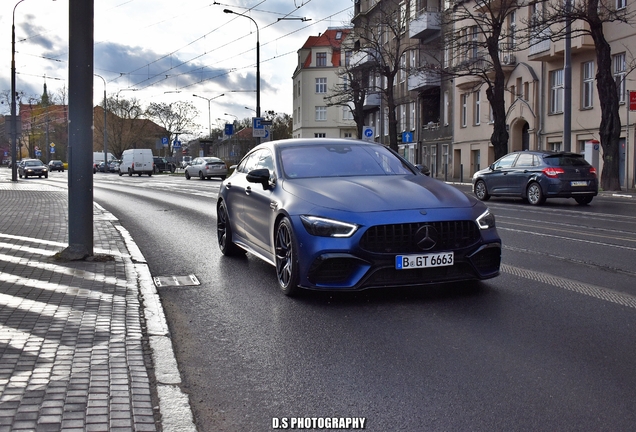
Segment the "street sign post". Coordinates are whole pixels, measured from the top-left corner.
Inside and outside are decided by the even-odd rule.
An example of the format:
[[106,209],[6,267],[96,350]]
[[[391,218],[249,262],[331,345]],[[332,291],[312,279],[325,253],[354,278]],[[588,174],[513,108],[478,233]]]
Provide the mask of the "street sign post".
[[225,135],[230,136],[234,134],[233,129],[233,124],[229,123],[226,123],[225,126],[224,131]]
[[363,136],[363,140],[369,141],[373,141],[375,136],[375,132],[374,127],[370,126],[363,126],[363,130],[362,132]]

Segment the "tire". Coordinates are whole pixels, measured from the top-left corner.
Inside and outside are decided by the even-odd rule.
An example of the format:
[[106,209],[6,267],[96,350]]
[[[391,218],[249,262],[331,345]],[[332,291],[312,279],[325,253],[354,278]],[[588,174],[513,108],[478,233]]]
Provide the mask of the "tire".
[[173,173],[176,171],[176,167],[173,165],[171,165],[170,168],[170,172]]
[[159,171],[159,170],[157,166],[155,166],[154,169],[153,168],[155,174],[160,172]]
[[531,205],[542,205],[546,199],[540,186],[537,182],[533,182],[528,185],[526,192],[526,197],[528,201]]
[[580,197],[575,197],[575,201],[580,205],[586,205],[590,203],[593,199],[593,197],[589,196],[582,196]]
[[121,176],[122,176],[122,174],[121,170],[118,170],[118,175]]
[[223,176],[218,177],[222,180],[220,181],[222,181],[226,179],[226,176],[225,175]]
[[152,172],[148,172],[149,177],[150,177],[154,174]]
[[139,172],[137,174],[140,178],[142,174],[143,173]]
[[48,174],[46,174],[45,173],[44,178],[48,178]]
[[190,180],[191,178],[191,177],[188,171],[187,172],[186,170],[185,175],[186,180]]
[[200,170],[199,175],[200,180],[205,180],[205,177],[201,171]]
[[275,260],[278,284],[283,293],[288,296],[293,296],[298,292],[299,274],[299,268],[296,241],[292,226],[289,219],[285,216],[276,227],[275,236]]
[[482,201],[486,201],[490,199],[490,195],[488,194],[486,185],[484,181],[482,180],[478,180],[475,184],[474,189],[474,193],[477,198]]
[[128,175],[131,176],[132,176],[132,171],[130,167],[128,170]]
[[232,242],[232,232],[226,205],[222,200],[217,207],[217,238],[219,247],[223,255],[230,256],[245,254],[244,250]]

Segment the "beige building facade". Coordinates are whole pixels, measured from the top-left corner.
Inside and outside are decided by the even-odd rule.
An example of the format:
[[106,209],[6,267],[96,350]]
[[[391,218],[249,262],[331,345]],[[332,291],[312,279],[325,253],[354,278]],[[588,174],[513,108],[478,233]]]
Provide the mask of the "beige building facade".
[[[494,162],[494,152],[490,140],[493,129],[492,113],[483,80],[477,76],[448,78],[441,74],[436,78],[430,72],[428,77],[414,71],[411,65],[422,66],[431,64],[431,58],[440,58],[441,68],[448,66],[444,44],[438,43],[444,32],[440,30],[441,16],[452,3],[427,0],[360,0],[355,3],[354,30],[384,2],[394,3],[404,19],[411,43],[416,42],[419,48],[404,60],[407,72],[395,85],[406,87],[399,90],[398,134],[411,130],[414,142],[400,144],[401,150],[411,161],[428,165],[435,176],[470,181],[472,174]],[[522,48],[521,37],[516,42],[513,36],[500,45],[500,59],[505,73],[506,101],[506,123],[509,134],[508,150],[566,150],[564,140],[564,41],[551,42],[537,38]],[[601,113],[595,78],[597,65],[593,41],[589,35],[573,36],[571,44],[571,122],[570,151],[584,154],[600,173],[603,167],[602,147],[598,144]],[[630,89],[627,66],[634,61],[630,53],[630,47],[636,46],[636,31],[629,24],[613,23],[604,25],[605,36],[612,48],[613,73],[618,84],[621,106],[620,180],[623,187],[633,187],[635,166],[634,125],[628,126],[628,93]],[[506,32],[525,27],[539,11],[537,4],[529,4],[520,7],[507,17]],[[383,136],[386,120],[381,97],[374,105],[370,104],[367,123],[376,127],[376,141],[387,143]],[[473,37],[484,38],[471,22],[463,22],[456,31],[465,31]],[[634,7],[623,0],[613,0],[617,9]],[[630,123],[634,123],[636,113],[631,113]],[[574,21],[573,28],[584,25]]]
[[336,106],[328,106],[325,98],[341,81],[339,74],[344,58],[341,45],[350,32],[350,28],[330,28],[320,35],[309,37],[303,46],[298,52],[298,64],[293,76],[293,130],[292,134],[294,138],[357,138],[356,127],[351,111],[348,107]]

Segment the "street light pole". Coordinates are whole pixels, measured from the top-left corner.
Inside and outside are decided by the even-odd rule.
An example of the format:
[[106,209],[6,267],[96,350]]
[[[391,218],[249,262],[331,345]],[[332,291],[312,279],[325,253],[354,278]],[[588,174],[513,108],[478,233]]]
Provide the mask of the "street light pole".
[[11,70],[11,92],[10,96],[11,100],[11,134],[12,144],[11,148],[12,154],[12,160],[11,164],[12,170],[12,181],[17,182],[17,124],[16,111],[16,80],[15,57],[15,11],[18,5],[25,0],[20,0],[15,5],[13,9],[12,32],[12,47]]
[[255,25],[257,33],[256,52],[256,116],[259,117],[261,116],[260,100],[260,52],[259,29],[258,25],[254,19],[247,15],[235,12],[229,9],[224,9],[223,13],[234,14],[250,19]]
[[194,97],[197,97],[205,100],[208,102],[209,126],[209,138],[211,138],[211,101],[219,97],[224,96],[224,94],[221,94],[217,96],[211,98],[207,98],[199,95],[193,94]]
[[107,148],[107,115],[106,111],[107,103],[106,82],[104,78],[97,74],[93,74],[102,79],[104,84],[103,105],[104,117],[103,126],[104,156],[104,168],[106,171],[108,167]]

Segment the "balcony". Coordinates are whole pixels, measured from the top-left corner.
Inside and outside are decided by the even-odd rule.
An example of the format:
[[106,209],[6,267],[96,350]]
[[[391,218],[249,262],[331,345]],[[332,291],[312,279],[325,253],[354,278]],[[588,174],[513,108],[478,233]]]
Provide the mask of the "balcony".
[[[565,48],[565,40],[560,40],[552,43],[549,39],[551,33],[549,29],[541,32],[531,39],[531,45],[529,49],[529,60],[538,61],[548,61],[564,56]],[[571,37],[571,53],[573,54],[595,50],[594,42],[591,35],[587,34],[580,34]],[[573,23],[573,32],[576,32],[575,24],[578,27],[582,26],[589,27],[587,23]]]
[[409,37],[419,39],[428,39],[434,36],[439,36],[441,33],[441,14],[438,10],[434,10],[430,9],[425,9],[419,12],[415,19],[412,20],[409,24]]
[[434,71],[425,71],[417,74],[413,74],[408,76],[407,85],[409,91],[419,91],[426,90],[432,88],[441,86],[441,79],[440,74]]
[[377,62],[377,51],[373,49],[367,48],[361,48],[361,49],[352,53],[349,66],[353,69],[354,68],[369,67],[374,66]]
[[373,92],[375,93],[370,93],[366,95],[363,106],[364,111],[365,110],[369,110],[379,108],[381,104],[381,93],[377,92]]

